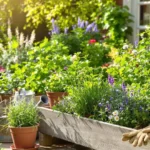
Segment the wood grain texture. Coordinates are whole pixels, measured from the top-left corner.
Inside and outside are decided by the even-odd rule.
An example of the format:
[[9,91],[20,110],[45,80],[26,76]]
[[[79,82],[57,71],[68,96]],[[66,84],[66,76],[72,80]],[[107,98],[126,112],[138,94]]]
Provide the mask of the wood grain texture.
[[122,139],[122,134],[126,132],[132,131],[133,129],[128,128],[120,126],[94,120],[85,118],[79,118],[75,116],[69,115],[71,114],[66,114],[51,110],[51,109],[39,107],[39,109],[41,114],[40,129],[39,127],[40,132],[46,134],[62,139],[81,145],[87,147],[97,150],[150,150],[150,143],[146,146],[133,148],[132,145],[127,142],[122,142],[121,137]]

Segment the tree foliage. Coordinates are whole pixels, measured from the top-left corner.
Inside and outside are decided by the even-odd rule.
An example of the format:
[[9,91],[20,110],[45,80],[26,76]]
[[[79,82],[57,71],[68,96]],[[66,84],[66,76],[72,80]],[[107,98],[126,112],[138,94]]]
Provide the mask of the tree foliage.
[[65,28],[63,27],[68,27],[76,23],[78,17],[79,17],[83,20],[93,21],[93,14],[100,6],[101,5],[100,0],[93,0],[89,1],[81,0],[50,0],[52,1],[46,0],[40,0],[42,1],[36,0],[25,0],[25,11],[27,14],[27,21],[28,25],[31,25],[38,26],[41,22],[46,21],[47,24],[50,28],[52,18],[54,18],[56,20],[60,27]]

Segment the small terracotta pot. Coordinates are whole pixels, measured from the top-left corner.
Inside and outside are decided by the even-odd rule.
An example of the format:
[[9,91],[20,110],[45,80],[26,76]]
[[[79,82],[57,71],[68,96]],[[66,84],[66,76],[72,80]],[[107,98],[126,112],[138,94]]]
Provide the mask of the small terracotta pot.
[[12,98],[12,94],[0,94],[1,99],[0,100],[10,100]]
[[59,102],[59,99],[62,99],[63,97],[68,95],[68,93],[66,92],[51,92],[47,91],[46,93],[49,101],[50,108],[52,108],[52,106],[53,106]]
[[38,150],[39,146],[40,145],[35,145],[34,148],[30,148],[26,149],[22,148],[16,148],[14,147],[16,146],[12,145],[10,146],[11,150]]
[[33,148],[35,145],[36,138],[38,127],[38,125],[34,126],[28,127],[9,127],[10,129],[10,131],[12,138],[14,146],[14,148],[20,148],[24,149]]

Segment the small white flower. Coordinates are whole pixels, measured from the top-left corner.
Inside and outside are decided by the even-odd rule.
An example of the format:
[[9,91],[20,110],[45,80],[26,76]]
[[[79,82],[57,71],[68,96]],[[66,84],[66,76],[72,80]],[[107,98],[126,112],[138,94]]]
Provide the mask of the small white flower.
[[74,54],[71,58],[71,60],[72,62],[76,60],[77,60],[77,56],[75,55]]
[[111,120],[113,117],[111,114],[108,118]]
[[18,56],[15,56],[13,60],[14,63],[17,63],[18,61]]
[[123,48],[124,50],[129,48],[129,47],[126,43],[124,46],[123,44]]
[[34,41],[35,41],[35,31],[33,30],[30,37],[29,44],[31,46],[32,46]]
[[132,54],[136,54],[137,52],[138,51],[134,49],[132,52]]
[[114,119],[115,121],[119,121],[119,116],[115,116]]
[[105,108],[106,113],[108,110],[108,108]]
[[119,114],[117,110],[116,110],[112,113],[114,116],[118,116],[118,114]]
[[12,33],[10,25],[7,30],[7,34],[10,41],[12,38]]

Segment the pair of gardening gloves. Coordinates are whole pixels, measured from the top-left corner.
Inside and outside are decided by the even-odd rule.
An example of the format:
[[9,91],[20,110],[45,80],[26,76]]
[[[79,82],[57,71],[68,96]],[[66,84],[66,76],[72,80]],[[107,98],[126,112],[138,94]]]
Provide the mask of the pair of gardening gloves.
[[144,129],[132,131],[133,132],[125,133],[123,134],[122,141],[130,141],[128,142],[134,146],[134,147],[138,146],[141,147],[143,145],[147,145],[147,144],[150,139],[150,126],[145,128]]

